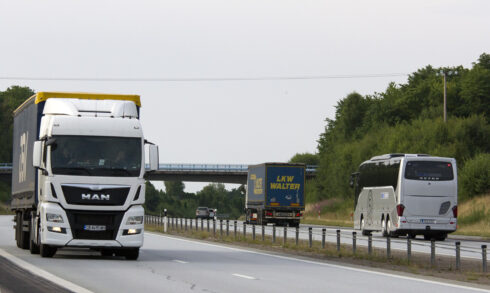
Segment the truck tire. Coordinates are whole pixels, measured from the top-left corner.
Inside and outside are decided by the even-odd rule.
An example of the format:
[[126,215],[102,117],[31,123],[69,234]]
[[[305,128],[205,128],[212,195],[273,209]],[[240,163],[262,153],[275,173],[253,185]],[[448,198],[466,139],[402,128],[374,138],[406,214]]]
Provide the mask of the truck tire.
[[[30,237],[29,249],[31,254],[39,254],[40,252],[40,248],[38,244],[36,244],[36,242],[39,243],[39,241],[35,241],[35,234],[36,228],[34,224],[32,223],[35,221],[31,220],[30,223],[29,232],[30,230]],[[35,214],[33,214],[32,216],[31,214],[31,219],[35,219]]]
[[19,234],[17,242],[18,247],[24,249],[29,249],[30,239],[29,231],[25,232],[23,230],[23,226],[25,221],[24,218],[24,214],[22,211],[20,214],[19,212],[19,217],[17,221],[17,226],[19,230]]
[[48,245],[44,244],[42,244],[41,237],[41,221],[39,224],[38,230],[39,248],[41,257],[49,257],[47,258],[53,257],[57,250],[57,248],[56,247],[52,247]]
[[132,248],[134,249],[129,249],[125,251],[124,250],[124,255],[127,260],[137,260],[139,256],[139,248]]
[[18,248],[21,248],[21,243],[20,238],[21,238],[20,234],[21,230],[21,221],[20,217],[21,213],[17,212],[15,218],[16,225],[15,228],[15,236],[16,244]]
[[41,257],[45,257],[49,258],[54,256],[58,248],[47,245],[41,243],[40,246],[40,253]]

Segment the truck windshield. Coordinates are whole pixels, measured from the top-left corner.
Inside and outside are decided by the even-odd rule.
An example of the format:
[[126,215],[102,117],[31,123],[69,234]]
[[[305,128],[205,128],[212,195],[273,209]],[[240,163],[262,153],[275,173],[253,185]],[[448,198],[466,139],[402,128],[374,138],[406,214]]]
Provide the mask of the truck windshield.
[[454,177],[452,164],[449,162],[425,161],[410,161],[406,163],[405,176],[406,179],[419,180],[444,181],[453,180]]
[[51,166],[53,174],[89,176],[110,176],[133,177],[139,176],[141,170],[142,152],[141,138],[113,137],[85,136],[55,136],[54,143],[51,144]]

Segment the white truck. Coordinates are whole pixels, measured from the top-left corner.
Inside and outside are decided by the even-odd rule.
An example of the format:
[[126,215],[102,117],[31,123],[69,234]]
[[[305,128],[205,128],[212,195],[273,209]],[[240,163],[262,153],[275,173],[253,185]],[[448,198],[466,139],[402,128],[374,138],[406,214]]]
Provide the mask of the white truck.
[[[105,256],[123,256],[130,260],[137,260],[143,241],[144,224],[145,172],[158,169],[158,147],[145,141],[139,117],[140,97],[136,95],[121,95],[53,92],[37,92],[14,111],[12,189],[11,209],[15,212],[15,237],[18,248],[29,249],[32,254],[40,253],[42,257],[52,257],[61,247],[83,247],[98,250]],[[149,169],[145,169],[145,151],[148,151]]]

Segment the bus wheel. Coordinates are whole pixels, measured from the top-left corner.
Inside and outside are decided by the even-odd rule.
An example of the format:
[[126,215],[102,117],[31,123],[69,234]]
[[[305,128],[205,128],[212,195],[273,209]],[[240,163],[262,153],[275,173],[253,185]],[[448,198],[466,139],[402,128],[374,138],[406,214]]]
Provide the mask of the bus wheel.
[[369,231],[365,230],[365,221],[363,217],[361,217],[360,226],[360,228],[362,235],[366,236],[369,235]]
[[447,239],[447,234],[443,233],[436,235],[435,240],[440,241],[445,241],[446,237]]
[[384,218],[381,220],[382,230],[382,235],[385,237],[389,235],[387,235],[386,226],[386,222]]

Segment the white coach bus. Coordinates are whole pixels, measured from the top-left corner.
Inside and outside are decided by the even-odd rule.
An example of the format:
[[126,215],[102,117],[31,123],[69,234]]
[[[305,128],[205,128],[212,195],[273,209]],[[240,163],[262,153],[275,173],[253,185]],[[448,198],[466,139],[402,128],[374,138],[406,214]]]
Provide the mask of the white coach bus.
[[354,228],[361,230],[363,235],[367,235],[373,231],[381,231],[386,236],[395,237],[405,235],[414,239],[418,235],[423,235],[426,240],[432,239],[443,240],[447,237],[447,234],[455,231],[457,226],[457,175],[456,160],[452,158],[439,157],[417,154],[387,154],[371,158],[360,165],[358,172],[351,174],[350,184],[355,190]]

